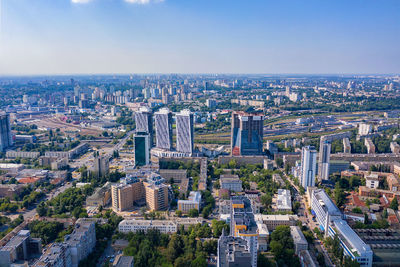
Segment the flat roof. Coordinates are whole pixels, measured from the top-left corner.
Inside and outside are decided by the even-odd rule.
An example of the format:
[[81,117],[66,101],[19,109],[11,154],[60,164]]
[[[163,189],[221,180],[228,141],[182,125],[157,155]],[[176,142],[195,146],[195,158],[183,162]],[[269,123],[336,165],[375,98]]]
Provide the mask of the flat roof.
[[323,189],[318,189],[313,191],[313,194],[315,197],[319,202],[321,206],[323,206],[326,211],[331,215],[341,215],[341,212],[331,199]]

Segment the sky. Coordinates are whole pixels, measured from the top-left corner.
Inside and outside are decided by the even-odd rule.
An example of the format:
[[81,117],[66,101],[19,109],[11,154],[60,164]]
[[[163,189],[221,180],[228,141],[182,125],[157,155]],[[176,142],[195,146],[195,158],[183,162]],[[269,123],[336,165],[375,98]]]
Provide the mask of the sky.
[[246,73],[269,74],[400,74],[400,0],[0,0],[0,75],[71,74],[97,74],[174,73]]

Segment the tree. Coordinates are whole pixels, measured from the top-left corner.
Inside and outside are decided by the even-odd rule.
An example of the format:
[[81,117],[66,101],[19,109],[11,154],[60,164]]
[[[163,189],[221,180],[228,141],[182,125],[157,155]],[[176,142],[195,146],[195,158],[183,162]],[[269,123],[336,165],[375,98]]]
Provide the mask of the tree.
[[227,233],[229,230],[229,225],[224,221],[219,221],[215,219],[213,219],[211,224],[212,232],[213,230],[213,235],[215,238],[219,238],[221,235],[223,230]]
[[397,197],[394,197],[390,204],[390,208],[396,211],[398,210],[398,202]]
[[261,203],[267,208],[269,208],[272,203],[272,196],[268,195],[269,194],[265,194],[261,196],[260,199]]
[[197,209],[190,209],[188,213],[188,216],[194,218],[194,217],[198,217],[199,215],[199,213]]
[[345,200],[345,196],[343,191],[338,181],[335,185],[334,194],[335,201],[337,206],[339,207],[343,205]]

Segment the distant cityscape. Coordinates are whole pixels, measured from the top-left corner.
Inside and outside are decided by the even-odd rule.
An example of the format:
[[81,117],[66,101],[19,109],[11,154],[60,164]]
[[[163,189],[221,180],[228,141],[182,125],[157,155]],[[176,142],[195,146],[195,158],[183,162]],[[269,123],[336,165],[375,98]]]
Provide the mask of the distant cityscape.
[[0,76],[0,267],[19,266],[55,267],[108,266],[214,266],[218,267],[303,266],[400,266],[400,75],[327,75],[163,74],[133,75],[98,75],[10,77]]

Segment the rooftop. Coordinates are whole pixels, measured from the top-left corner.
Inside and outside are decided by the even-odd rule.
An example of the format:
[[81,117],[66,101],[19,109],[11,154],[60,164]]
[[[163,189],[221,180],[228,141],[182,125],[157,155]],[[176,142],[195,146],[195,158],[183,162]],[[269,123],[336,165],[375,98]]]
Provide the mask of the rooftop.
[[324,209],[326,211],[331,215],[341,215],[341,211],[338,208],[333,202],[323,189],[318,189],[313,191],[313,194],[320,204]]

